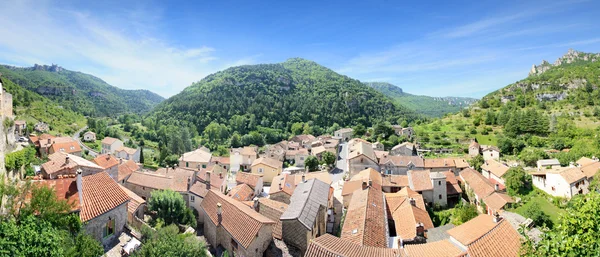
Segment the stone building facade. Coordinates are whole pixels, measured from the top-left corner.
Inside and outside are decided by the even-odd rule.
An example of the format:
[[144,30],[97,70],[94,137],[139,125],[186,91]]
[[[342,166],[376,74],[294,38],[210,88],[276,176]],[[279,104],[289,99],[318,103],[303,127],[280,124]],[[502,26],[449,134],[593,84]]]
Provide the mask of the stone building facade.
[[[128,214],[127,213],[127,202],[126,202],[111,210],[84,223],[85,231],[90,235],[100,242],[106,247],[116,240],[118,240],[118,237],[121,233],[127,221]],[[112,222],[114,227],[112,234],[106,234],[106,228],[110,221]]]

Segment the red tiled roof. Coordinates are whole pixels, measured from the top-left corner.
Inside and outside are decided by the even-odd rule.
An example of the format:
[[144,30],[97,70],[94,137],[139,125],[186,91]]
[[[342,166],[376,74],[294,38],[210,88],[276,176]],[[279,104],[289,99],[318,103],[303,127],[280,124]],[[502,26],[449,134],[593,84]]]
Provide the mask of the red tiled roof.
[[400,249],[384,248],[380,247],[362,246],[354,243],[348,240],[342,239],[329,234],[325,234],[310,241],[304,257],[400,257],[405,256]]
[[464,181],[473,191],[478,197],[483,198],[489,195],[495,191],[495,186],[487,179],[483,175],[476,171],[470,168],[466,168],[468,169],[463,170],[460,174]]
[[519,253],[521,245],[520,237],[517,231],[512,227],[508,221],[503,220],[499,222],[500,223],[489,231],[482,237],[470,244],[467,251],[470,257],[514,257],[519,256]]
[[[50,175],[61,172],[67,170],[73,174],[76,174],[74,169],[80,166],[95,169],[99,171],[105,170],[103,168],[92,162],[84,159],[78,156],[72,155],[65,153],[61,152],[57,152],[48,156],[49,161],[43,164],[42,165],[42,169],[45,173]],[[67,156],[69,160],[67,164],[67,162]]]
[[253,161],[251,167],[255,166],[259,164],[263,164],[271,167],[279,169],[282,168],[283,162],[280,161],[275,159],[265,157],[261,157]]
[[504,165],[501,163],[493,159],[489,159],[491,160],[486,160],[482,166],[481,164],[481,169],[483,169],[491,173],[500,178],[504,176],[508,171],[509,167]]
[[128,204],[128,212],[133,214],[134,213],[137,211],[140,205],[146,203],[146,201],[142,198],[130,190],[123,186],[119,184],[119,185],[124,192],[129,196],[130,200]]
[[510,203],[514,203],[514,201],[511,197],[506,194],[502,193],[495,192],[490,195],[484,198],[483,200],[486,205],[492,209],[498,211],[503,209],[506,204]]
[[587,177],[586,176],[579,167],[574,167],[574,168],[568,169],[560,173],[560,174],[564,179],[567,183],[571,184],[583,179]]
[[409,184],[414,191],[420,191],[433,190],[433,185],[431,181],[430,174],[430,170],[409,170],[408,172]]
[[231,189],[228,193],[227,195],[238,201],[249,201],[254,197],[254,193],[253,189],[249,186],[245,184],[239,184]]
[[[302,182],[302,174],[296,174],[292,175],[288,174],[283,174],[274,177],[271,185],[269,194],[278,193],[282,191],[287,194],[291,196],[297,185]],[[329,172],[310,172],[308,173],[303,173],[305,176],[305,180],[309,180],[314,178],[319,180],[328,184],[332,183]]]
[[121,164],[119,164],[118,169],[118,181],[122,181],[123,180],[129,176],[135,171],[137,171],[140,169],[138,165],[132,160],[129,160],[125,161]]
[[260,230],[263,226],[274,226],[275,222],[256,212],[243,203],[228,197],[216,190],[212,189],[206,195],[201,205],[206,214],[206,217],[214,224],[219,224],[219,219],[217,213],[217,204],[220,203],[222,207],[222,218],[220,224],[242,247],[247,248],[253,241],[257,237]]
[[388,163],[394,166],[402,167],[406,167],[411,163],[417,168],[425,168],[424,159],[418,156],[389,156],[389,155],[382,158],[380,159],[379,164],[382,165],[387,165]]
[[600,169],[600,162],[595,162],[591,163],[581,167],[581,169],[584,174],[588,179],[594,177],[594,176]]
[[202,182],[197,181],[190,187],[189,192],[194,194],[203,198],[205,197],[209,190],[207,188],[206,184]]
[[480,214],[480,215],[466,222],[459,226],[453,228],[447,231],[448,234],[462,244],[466,246],[481,238],[498,225],[498,224],[493,221],[494,216],[484,214]]
[[95,174],[82,177],[82,197],[83,201],[80,214],[81,219],[83,222],[88,221],[113,209],[129,201],[130,197],[121,188],[106,172],[101,172]]
[[582,167],[588,165],[592,163],[596,163],[599,162],[595,160],[587,157],[581,157],[576,163],[580,166]]
[[407,244],[405,247],[405,251],[409,257],[454,257],[463,256],[467,253],[464,252],[451,242],[448,240],[443,240],[422,244]]
[[73,141],[72,142],[68,142],[54,143],[51,147],[53,152],[62,152],[69,153],[69,154],[81,152],[81,148],[77,142]]
[[43,180],[39,181],[35,181],[34,184],[38,184],[41,186],[47,186],[54,189],[59,200],[66,200],[72,206],[71,211],[76,211],[80,209],[80,204],[78,190],[75,178],[60,178],[62,179]]
[[383,178],[382,182],[382,186],[387,187],[407,187],[409,186],[408,177],[407,175],[385,175]]
[[211,162],[222,164],[229,165],[230,163],[230,158],[225,156],[212,156],[211,158]]
[[95,159],[94,157],[94,162],[105,169],[108,169],[114,166],[119,164],[119,161],[113,155],[109,154],[101,154],[103,155],[98,155]]
[[120,139],[109,137],[105,137],[101,142],[102,144],[106,144],[111,145],[115,142],[119,140]]
[[425,230],[433,228],[434,226],[430,217],[427,211],[416,206],[412,206],[409,199],[408,199],[402,203],[399,208],[395,210],[392,214],[393,219],[395,224],[397,234],[399,238],[410,240],[414,239],[417,236],[416,231],[416,226],[418,223],[422,223]]
[[453,159],[435,158],[437,159],[424,159],[424,164],[426,169],[439,168],[451,168],[456,167],[456,165]]
[[194,174],[194,170],[187,169],[183,168],[177,168],[176,170],[170,169],[167,173],[165,169],[160,169],[155,172],[141,172],[137,171],[132,173],[127,182],[133,184],[140,186],[147,187],[154,189],[170,189],[177,192],[187,192],[188,190],[187,186],[188,182],[188,178],[192,178]]
[[246,172],[241,172],[241,171],[236,173],[236,182],[239,183],[246,184],[253,188],[256,188],[258,181],[264,176],[261,174],[257,174]]
[[361,245],[377,247],[387,247],[388,245],[386,232],[387,230],[386,206],[384,205],[383,192],[379,190],[370,187],[364,190],[355,192],[352,197],[346,215],[341,234],[341,239],[346,239],[354,243]]

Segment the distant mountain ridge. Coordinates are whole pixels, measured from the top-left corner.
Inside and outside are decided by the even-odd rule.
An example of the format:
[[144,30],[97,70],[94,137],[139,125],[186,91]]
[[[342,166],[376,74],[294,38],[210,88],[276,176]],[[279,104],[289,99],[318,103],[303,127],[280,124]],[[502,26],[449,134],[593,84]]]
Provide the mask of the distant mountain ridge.
[[569,49],[567,53],[558,59],[552,64],[545,60],[544,59],[540,65],[533,65],[529,73],[530,76],[535,75],[539,75],[552,68],[553,67],[560,66],[566,64],[573,64],[579,62],[595,62],[600,60],[600,53],[587,53],[581,52],[571,49]]
[[4,77],[24,88],[37,93],[54,101],[64,107],[87,116],[113,116],[125,113],[133,113],[144,114],[153,109],[156,105],[164,100],[164,98],[154,93],[147,90],[128,90],[117,88],[94,76],[79,72],[67,70],[57,65],[40,65],[36,64],[32,67],[17,67],[5,65],[0,65],[0,71]]
[[366,85],[390,97],[400,104],[405,106],[414,111],[432,117],[440,117],[448,113],[457,112],[464,108],[469,106],[478,100],[474,98],[464,97],[435,97],[419,95],[415,95],[404,92],[401,88],[392,84],[385,82],[365,82]]

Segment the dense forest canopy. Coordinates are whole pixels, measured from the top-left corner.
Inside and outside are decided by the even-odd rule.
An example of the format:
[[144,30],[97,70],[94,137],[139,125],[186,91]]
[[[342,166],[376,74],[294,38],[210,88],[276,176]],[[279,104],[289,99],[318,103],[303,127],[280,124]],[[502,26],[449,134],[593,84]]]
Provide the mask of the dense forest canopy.
[[419,117],[416,113],[393,102],[382,94],[366,86],[359,81],[336,73],[314,62],[294,57],[283,63],[271,64],[250,65],[235,67],[213,74],[187,88],[180,93],[158,105],[149,117],[156,122],[160,121],[161,124],[191,126],[202,132],[212,122],[231,125],[232,130],[242,134],[255,130],[260,127],[289,131],[294,123],[309,122],[312,127],[327,128],[335,124],[343,127],[359,124],[368,126],[381,121],[396,123],[403,121],[413,121]]
[[110,85],[98,78],[84,73],[67,70],[55,65],[51,66],[39,65],[27,68],[19,68],[10,66],[0,65],[0,73],[2,73],[3,78],[7,79],[24,88],[37,93],[54,101],[63,107],[86,116],[114,116],[118,114],[129,113],[145,114],[164,99],[160,96],[147,90],[125,90]]

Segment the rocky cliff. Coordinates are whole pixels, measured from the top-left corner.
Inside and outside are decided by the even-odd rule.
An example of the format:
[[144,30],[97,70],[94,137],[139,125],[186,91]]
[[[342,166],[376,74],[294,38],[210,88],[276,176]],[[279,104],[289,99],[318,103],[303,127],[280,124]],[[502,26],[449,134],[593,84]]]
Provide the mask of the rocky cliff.
[[545,60],[544,59],[540,65],[533,65],[529,73],[529,76],[542,74],[551,68],[557,66],[574,63],[580,61],[588,61],[595,62],[600,60],[600,53],[585,53],[581,52],[571,49],[569,49],[567,53],[558,59],[552,64]]

